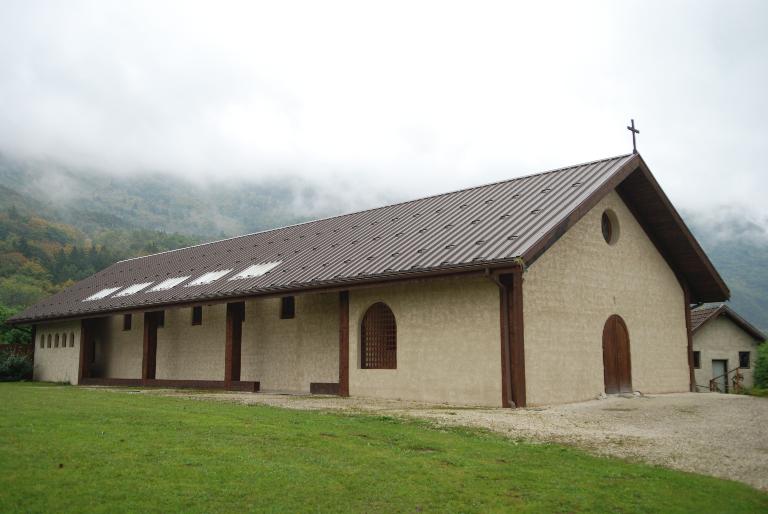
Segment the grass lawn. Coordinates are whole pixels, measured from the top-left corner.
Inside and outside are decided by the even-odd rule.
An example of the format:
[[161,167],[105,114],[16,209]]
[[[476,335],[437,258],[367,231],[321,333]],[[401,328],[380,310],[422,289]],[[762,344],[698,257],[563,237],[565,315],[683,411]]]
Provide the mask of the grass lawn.
[[344,415],[118,393],[65,386],[2,383],[0,391],[0,512],[231,512],[244,511],[467,512],[508,511],[537,512],[768,512],[768,495],[738,483],[590,455],[578,450],[559,446],[520,443],[477,430],[443,429],[381,417]]

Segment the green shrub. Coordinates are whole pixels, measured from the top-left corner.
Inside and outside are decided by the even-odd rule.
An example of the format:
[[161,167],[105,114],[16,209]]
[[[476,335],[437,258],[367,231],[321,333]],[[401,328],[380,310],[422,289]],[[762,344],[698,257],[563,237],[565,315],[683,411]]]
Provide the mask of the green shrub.
[[757,353],[757,358],[754,367],[754,384],[756,388],[768,389],[768,342],[764,342],[758,346]]
[[758,388],[752,388],[748,390],[747,389],[746,394],[753,396],[762,397],[768,398],[768,389]]
[[33,367],[31,360],[27,357],[10,353],[0,353],[0,381],[17,381],[25,379],[31,379]]

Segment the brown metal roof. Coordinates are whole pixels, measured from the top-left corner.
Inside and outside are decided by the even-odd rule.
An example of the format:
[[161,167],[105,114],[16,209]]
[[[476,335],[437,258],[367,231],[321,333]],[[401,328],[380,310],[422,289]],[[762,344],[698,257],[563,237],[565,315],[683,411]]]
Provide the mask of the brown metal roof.
[[746,332],[757,341],[762,342],[766,340],[766,335],[759,330],[739,315],[732,309],[728,306],[724,304],[719,305],[705,306],[699,307],[691,311],[691,329],[694,333],[706,323],[722,315],[727,317]]
[[[338,286],[440,272],[456,272],[515,265],[521,262],[531,263],[608,192],[645,167],[640,156],[629,154],[425,198],[119,262],[57,294],[38,303],[11,319],[15,323],[71,317],[77,317],[155,306]],[[723,300],[728,296],[727,288],[702,252],[700,260],[693,263],[704,276],[711,269],[707,285],[709,293],[700,296]],[[253,278],[229,280],[250,265],[280,263],[266,274]],[[187,287],[201,275],[218,270],[232,270],[208,284]],[[698,247],[684,224],[681,220],[674,242],[686,250],[689,239]],[[174,287],[161,291],[151,291],[159,282],[175,277],[190,277]],[[128,286],[152,282],[134,295],[119,296]],[[106,288],[120,288],[101,299],[83,301]],[[692,301],[708,301],[698,297],[692,286]],[[657,201],[659,208],[666,209],[664,202]],[[685,277],[687,270],[677,270]]]

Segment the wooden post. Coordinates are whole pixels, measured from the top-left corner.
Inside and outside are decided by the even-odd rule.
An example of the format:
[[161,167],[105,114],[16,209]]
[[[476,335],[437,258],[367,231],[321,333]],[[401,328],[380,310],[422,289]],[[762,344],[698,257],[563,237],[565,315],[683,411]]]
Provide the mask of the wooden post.
[[501,342],[502,370],[502,407],[526,407],[526,393],[523,312],[522,269],[515,268],[511,273],[498,275],[498,283],[500,287]]
[[90,368],[93,342],[92,333],[92,327],[94,320],[86,319],[80,319],[80,326],[79,351],[78,384],[83,384],[83,379],[90,378]]
[[225,355],[225,375],[224,379],[228,389],[233,381],[240,381],[241,373],[241,353],[242,331],[242,324],[244,317],[244,302],[238,302],[236,303],[228,303],[226,313],[226,332]]
[[512,272],[512,285],[509,299],[510,321],[510,358],[512,389],[512,400],[516,407],[526,407],[526,389],[524,339],[523,294],[523,270],[519,268]]
[[341,291],[339,294],[339,383],[338,394],[342,397],[349,397],[349,291]]
[[156,376],[157,331],[158,327],[158,312],[144,312],[143,348],[142,371],[142,380],[154,380]]
[[693,358],[693,350],[692,329],[690,301],[690,290],[687,284],[681,280],[684,294],[684,308],[687,338],[687,347],[689,371],[689,388],[690,392],[696,392],[696,387],[695,372]]
[[502,407],[507,408],[512,407],[511,400],[512,395],[510,371],[510,321],[509,298],[509,291],[512,281],[510,275],[500,275],[498,280],[500,299],[500,320],[501,342],[501,361]]
[[33,323],[31,330],[31,340],[32,348],[31,357],[33,373],[31,378],[34,379],[34,369],[35,357],[37,346],[37,342],[36,337],[37,327]]

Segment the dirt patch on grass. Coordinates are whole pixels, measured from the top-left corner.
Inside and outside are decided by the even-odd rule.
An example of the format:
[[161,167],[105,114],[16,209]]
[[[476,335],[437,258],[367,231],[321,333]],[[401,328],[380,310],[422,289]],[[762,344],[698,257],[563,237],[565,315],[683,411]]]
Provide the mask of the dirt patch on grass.
[[[624,398],[620,397],[543,408],[515,409],[472,408],[401,401],[259,393],[245,393],[139,389],[142,394],[182,397],[199,400],[212,400],[306,410],[320,410],[375,414],[428,420],[440,425],[484,428],[518,439],[574,445],[597,454],[640,460],[651,463],[740,481],[763,490],[768,490],[768,438],[765,433],[768,422],[768,399],[715,393],[685,393]],[[108,389],[112,391],[130,391],[125,389]]]

